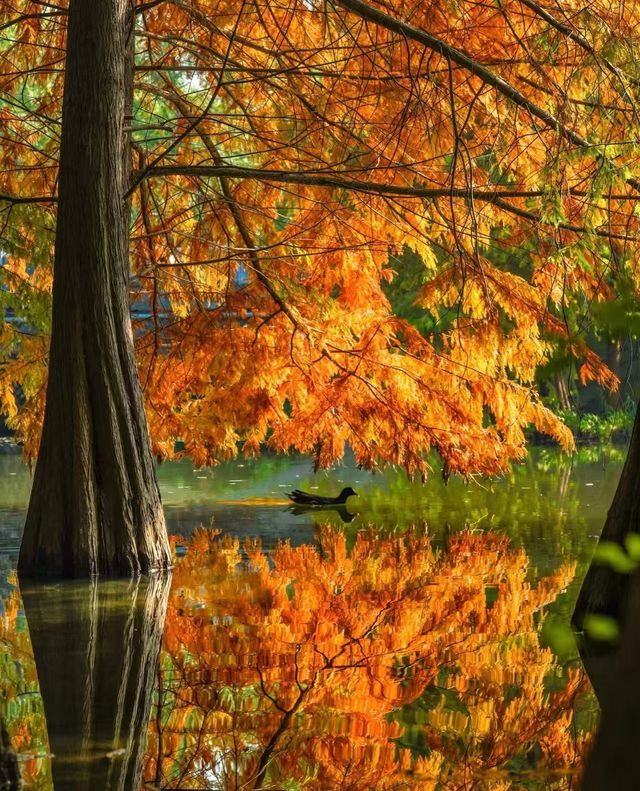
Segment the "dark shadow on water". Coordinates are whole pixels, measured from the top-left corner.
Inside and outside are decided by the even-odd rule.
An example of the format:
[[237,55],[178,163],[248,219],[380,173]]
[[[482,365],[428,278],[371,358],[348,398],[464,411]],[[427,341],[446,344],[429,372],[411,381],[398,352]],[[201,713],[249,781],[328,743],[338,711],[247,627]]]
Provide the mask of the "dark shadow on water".
[[71,583],[50,586],[28,584],[22,588],[23,605],[28,625],[46,717],[55,791],[90,791],[94,789],[128,791],[140,786],[146,736],[171,580],[168,575],[150,580]]
[[322,513],[324,516],[327,512],[337,514],[342,523],[351,523],[358,515],[358,513],[352,513],[347,510],[346,506],[340,505],[322,507],[314,506],[292,505],[287,510],[294,515],[303,515],[311,513]]
[[638,746],[640,742],[640,573],[636,572],[629,582],[629,594],[620,643],[608,646],[593,643],[584,646],[581,652],[584,664],[601,706],[602,718],[593,750],[587,763],[583,785],[584,791],[634,791],[640,787],[640,761],[638,757]]
[[5,726],[4,721],[0,721],[0,788],[4,791],[18,791],[21,787],[21,778],[16,755],[10,743],[10,739]]

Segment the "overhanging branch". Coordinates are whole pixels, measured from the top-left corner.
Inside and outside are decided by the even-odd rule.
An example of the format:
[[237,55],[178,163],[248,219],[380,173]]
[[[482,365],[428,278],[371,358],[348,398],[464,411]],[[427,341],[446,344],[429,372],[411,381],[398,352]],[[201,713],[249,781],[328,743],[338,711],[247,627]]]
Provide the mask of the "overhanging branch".
[[8,203],[12,205],[29,204],[49,204],[57,202],[57,196],[18,196],[4,193],[0,193],[0,202]]
[[[475,188],[469,187],[459,188],[447,186],[440,187],[408,186],[349,178],[339,175],[334,172],[317,170],[297,171],[254,168],[224,164],[218,165],[179,165],[155,166],[145,173],[145,177],[167,176],[165,177],[188,176],[203,178],[233,178],[309,186],[320,186],[385,196],[432,199],[451,196],[497,203],[500,199],[517,198],[537,198],[547,194],[545,190],[516,190]],[[606,195],[607,199],[640,201],[640,195],[630,194]],[[587,197],[589,193],[583,190],[567,190],[574,197]]]
[[[576,146],[583,149],[599,148],[590,143],[573,129],[565,124],[557,117],[529,99],[504,79],[466,53],[447,43],[430,33],[396,18],[361,0],[333,0],[336,5],[344,8],[362,18],[398,34],[403,37],[417,42],[468,71],[496,90],[515,104],[530,113],[531,116],[543,122],[545,126]],[[634,177],[628,177],[626,182],[640,193],[640,180]],[[610,162],[603,154],[598,153],[596,158],[602,161]]]
[[[329,172],[317,171],[300,172],[283,170],[251,168],[221,164],[214,165],[157,166],[144,173],[145,178],[163,176],[167,177],[232,178],[306,186],[319,186],[392,198],[431,199],[450,197],[466,199],[493,204],[502,210],[538,224],[545,224],[542,218],[529,210],[507,203],[509,199],[541,198],[547,193],[543,190],[516,190],[473,188],[407,186],[345,178]],[[606,200],[640,201],[640,194],[606,194]],[[604,238],[630,240],[628,236],[594,228],[591,233]],[[586,227],[561,222],[557,227],[576,233],[587,233]],[[589,192],[569,189],[567,194],[580,198],[589,197]]]

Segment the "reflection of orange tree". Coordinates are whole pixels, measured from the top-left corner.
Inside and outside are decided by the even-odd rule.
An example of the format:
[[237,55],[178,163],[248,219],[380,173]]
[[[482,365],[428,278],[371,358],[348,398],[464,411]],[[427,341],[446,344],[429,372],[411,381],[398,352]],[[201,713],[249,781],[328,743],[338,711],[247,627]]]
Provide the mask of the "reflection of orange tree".
[[[500,788],[516,761],[531,761],[550,778],[577,763],[587,738],[572,733],[572,701],[581,685],[576,673],[561,678],[550,651],[539,646],[535,629],[536,614],[572,580],[573,566],[565,566],[533,588],[527,581],[527,558],[522,550],[509,550],[505,538],[464,532],[453,537],[445,551],[435,552],[428,537],[413,531],[386,539],[360,533],[349,552],[343,534],[326,529],[319,530],[319,547],[281,545],[268,560],[256,543],[241,549],[236,541],[203,531],[196,533],[187,555],[175,572],[160,669],[157,713],[150,728],[145,778],[154,786],[201,788],[351,788],[434,788],[439,778],[455,789],[480,776]],[[548,691],[550,680],[559,691]]]
[[51,788],[51,771],[48,738],[43,705],[39,692],[38,678],[28,628],[21,607],[21,600],[15,577],[11,575],[10,582],[13,586],[8,594],[2,597],[0,615],[0,719],[7,732],[11,749],[20,757],[20,773],[24,784],[28,789]]

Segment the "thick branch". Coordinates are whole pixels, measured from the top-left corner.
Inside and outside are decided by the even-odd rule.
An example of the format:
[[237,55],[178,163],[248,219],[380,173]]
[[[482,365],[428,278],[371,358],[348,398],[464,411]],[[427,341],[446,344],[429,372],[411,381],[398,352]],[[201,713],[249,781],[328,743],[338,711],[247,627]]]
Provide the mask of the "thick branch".
[[5,202],[13,205],[26,204],[44,204],[57,202],[57,196],[33,196],[29,197],[25,196],[18,196],[4,193],[0,193],[0,202]]
[[[541,224],[543,220],[534,213],[507,203],[507,199],[541,197],[546,194],[544,190],[494,190],[466,188],[407,186],[343,178],[329,171],[306,171],[300,172],[284,170],[251,168],[220,164],[214,165],[156,166],[145,173],[145,177],[162,176],[189,176],[203,178],[235,178],[307,186],[320,186],[388,197],[397,197],[419,199],[434,199],[448,197],[471,199],[493,204],[502,210]],[[584,233],[588,230],[582,226],[559,222],[558,228],[577,233]],[[607,195],[607,199],[639,201],[640,194],[631,195]],[[595,229],[593,233],[604,238],[629,238],[606,231]],[[587,197],[588,193],[581,190],[568,190],[573,197]]]
[[520,2],[549,24],[552,27],[576,43],[583,49],[595,58],[605,64],[605,66],[617,76],[620,76],[620,71],[607,59],[598,54],[587,39],[569,25],[559,20],[533,0],[520,0]]
[[[190,165],[156,166],[146,172],[147,177],[164,176],[191,176],[203,178],[234,178],[309,186],[328,187],[384,196],[416,198],[436,198],[453,196],[463,198],[471,198],[491,202],[509,198],[527,198],[540,197],[545,194],[544,190],[492,190],[468,188],[408,186],[346,178],[329,170],[315,170],[297,171],[254,168],[232,165],[221,164],[217,165]],[[635,200],[640,200],[640,196],[634,196]],[[628,196],[618,196],[624,198]]]
[[[514,103],[544,123],[546,127],[557,132],[561,137],[580,148],[597,148],[551,113],[530,100],[508,82],[464,52],[425,31],[398,19],[370,5],[362,0],[335,0],[336,4],[377,25],[399,34],[404,38],[416,41],[445,58],[472,73]],[[625,181],[640,193],[640,180],[630,177]],[[608,162],[607,158],[599,153],[598,158]]]

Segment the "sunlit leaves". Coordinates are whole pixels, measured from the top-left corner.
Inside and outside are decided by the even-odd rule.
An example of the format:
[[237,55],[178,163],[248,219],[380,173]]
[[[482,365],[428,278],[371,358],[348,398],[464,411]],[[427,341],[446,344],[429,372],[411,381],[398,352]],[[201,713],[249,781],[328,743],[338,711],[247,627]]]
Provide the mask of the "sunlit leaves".
[[[571,449],[571,434],[539,400],[533,378],[558,346],[579,361],[581,379],[614,388],[618,381],[585,343],[591,306],[609,324],[619,281],[625,283],[629,306],[637,300],[637,139],[635,30],[640,14],[634,2],[621,14],[610,4],[553,4],[542,14],[516,0],[496,4],[407,2],[386,10],[458,48],[502,81],[500,91],[476,70],[452,64],[446,57],[343,9],[299,0],[287,5],[229,0],[172,0],[140,5],[135,24],[136,64],[131,132],[135,188],[131,197],[131,290],[139,364],[155,451],[162,459],[176,454],[176,443],[200,465],[265,447],[311,453],[320,467],[330,465],[350,446],[366,468],[391,462],[416,475],[426,475],[430,450],[440,453],[445,473],[499,473],[525,453],[525,429],[531,425]],[[40,340],[24,339],[16,325],[6,328],[1,350],[0,398],[30,457],[36,452],[43,400],[55,207],[52,203],[15,204],[12,198],[56,196],[66,7],[46,9],[31,0],[14,0],[1,10],[0,74],[2,142],[0,247],[6,252],[0,308],[12,307]],[[420,257],[422,277],[393,276],[409,248]],[[514,99],[516,93],[558,122],[547,124]],[[17,382],[23,389],[18,415],[12,396]]]

